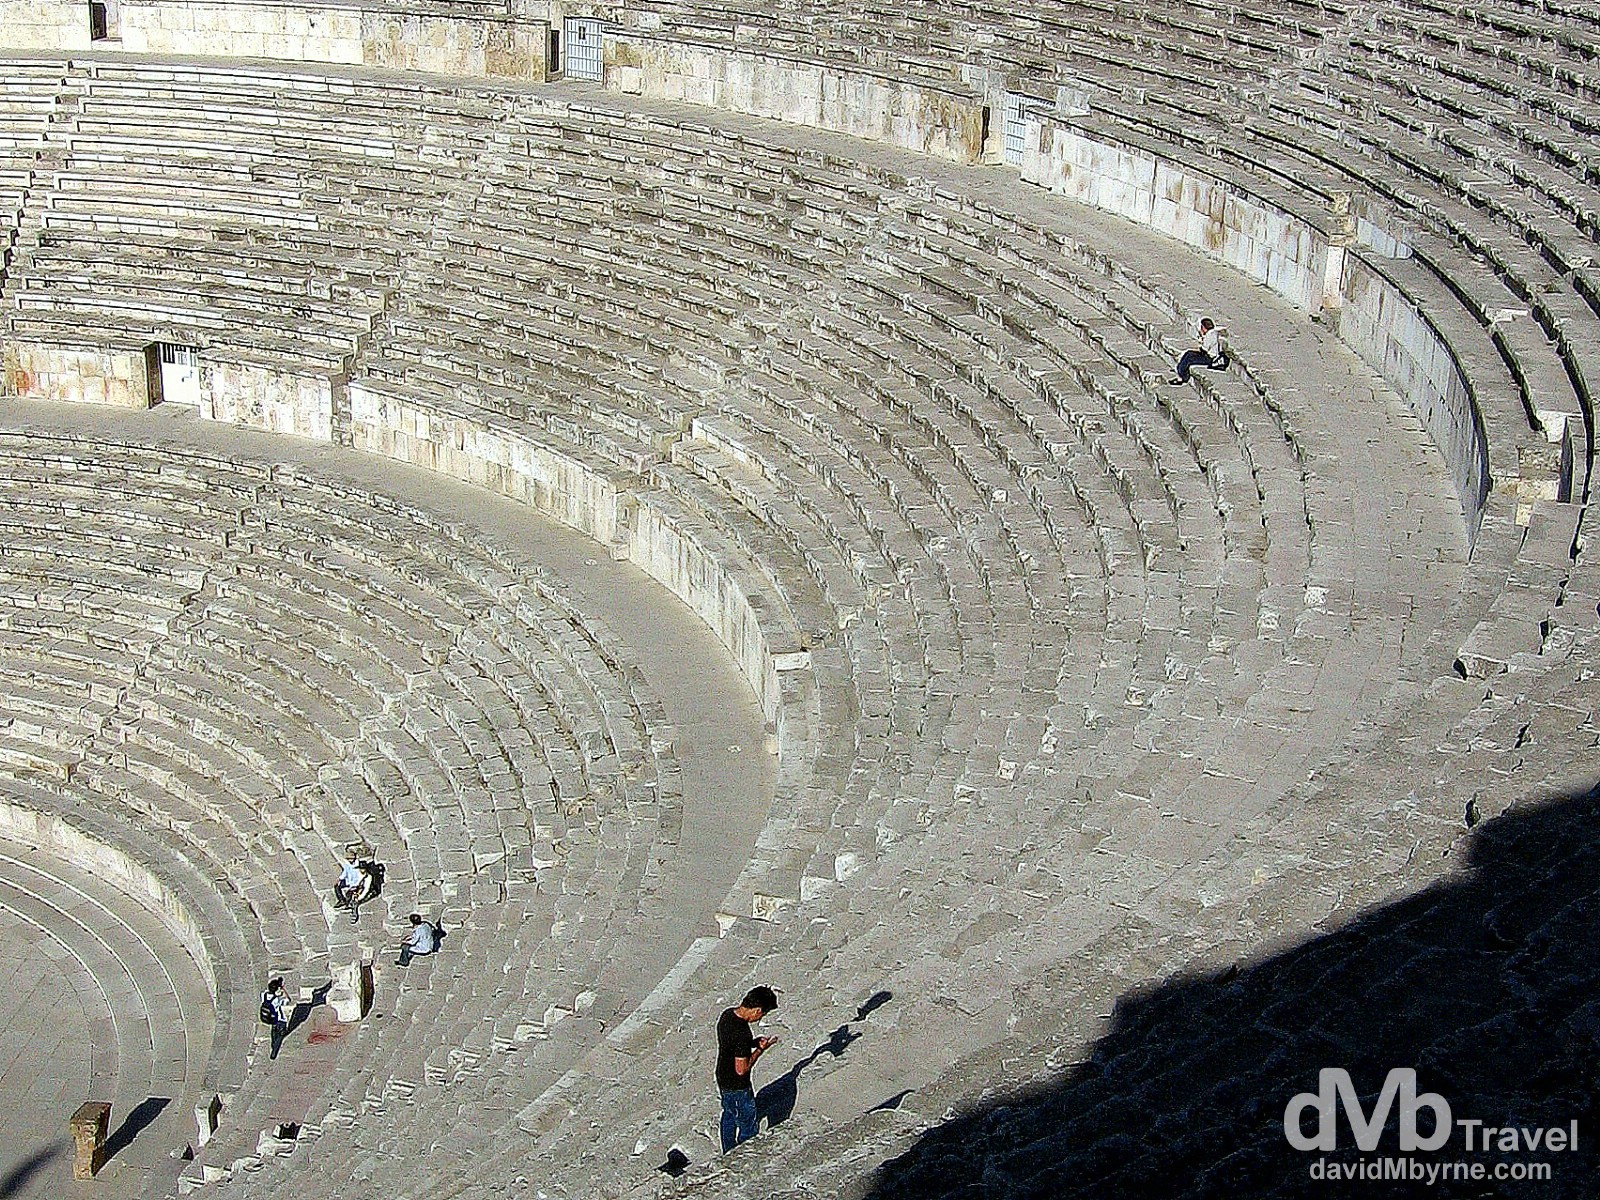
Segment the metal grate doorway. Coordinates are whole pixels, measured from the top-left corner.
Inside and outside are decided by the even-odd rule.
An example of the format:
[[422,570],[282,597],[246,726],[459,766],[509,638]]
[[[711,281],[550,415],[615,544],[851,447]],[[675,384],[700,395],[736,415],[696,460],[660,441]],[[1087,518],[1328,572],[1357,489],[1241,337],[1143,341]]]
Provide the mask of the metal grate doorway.
[[568,78],[603,82],[603,23],[597,20],[568,18],[564,22],[565,60],[565,73]]
[[1025,97],[1014,93],[1007,93],[1004,98],[1003,117],[1003,160],[1006,164],[1018,167],[1022,165],[1027,141],[1029,106]]

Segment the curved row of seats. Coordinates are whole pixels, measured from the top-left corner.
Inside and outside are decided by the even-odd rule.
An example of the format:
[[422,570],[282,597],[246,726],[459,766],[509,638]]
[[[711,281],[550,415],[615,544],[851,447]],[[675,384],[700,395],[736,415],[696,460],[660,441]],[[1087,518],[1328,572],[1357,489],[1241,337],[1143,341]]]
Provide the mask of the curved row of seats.
[[[464,919],[460,968],[432,962],[430,987],[404,990],[394,1015],[439,1037],[421,1064],[386,1030],[363,1025],[320,1097],[322,1138],[303,1156],[327,1176],[403,1192],[415,1155],[375,1155],[365,1126],[460,1162],[520,1128],[576,1182],[638,1131],[593,1128],[581,1080],[626,1077],[651,1139],[681,1136],[705,1086],[700,1039],[720,999],[782,963],[794,1008],[822,1020],[892,983],[907,1030],[994,1014],[1022,974],[1104,919],[1104,905],[1170,904],[1157,890],[1204,841],[1270,805],[1339,741],[1393,681],[1434,666],[1460,567],[1433,494],[1407,494],[1421,458],[1417,423],[1270,369],[1270,334],[1235,331],[1240,368],[1178,392],[1161,386],[1188,310],[1173,282],[1067,233],[1059,213],[946,176],[822,149],[774,129],[706,123],[609,102],[409,83],[406,117],[382,124],[393,81],[242,66],[144,69],[110,61],[80,66],[83,95],[109,107],[159,86],[167,124],[230,129],[217,165],[264,160],[282,138],[281,192],[215,212],[234,246],[270,234],[295,270],[340,269],[332,241],[292,218],[311,194],[389,197],[332,206],[350,237],[394,253],[379,305],[354,297],[331,343],[247,278],[222,324],[194,335],[210,359],[271,349],[285,371],[320,371],[336,357],[350,392],[352,444],[521,494],[596,531],[681,593],[726,639],[781,733],[780,800],[725,914],[729,935],[668,981],[696,996],[679,1014],[670,989],[645,1021],[616,1025],[605,998],[615,907],[649,875],[631,826],[600,807],[608,780],[565,753],[597,726],[583,689],[541,677],[529,630],[494,620],[508,587],[462,580],[459,549],[429,558],[410,549],[421,514],[372,515],[355,541],[294,494],[220,508],[227,535],[194,552],[229,564],[140,593],[113,552],[103,596],[59,596],[64,626],[95,616],[155,632],[119,705],[117,752],[64,759],[65,785],[111,794],[126,774],[142,819],[216,849],[267,926],[268,952],[303,943],[334,961],[353,937],[320,909],[314,864],[328,847],[359,840],[393,863],[391,916],[411,906],[408,890],[487,872],[499,916],[440,887],[447,925]],[[132,241],[100,281],[135,280],[121,316],[34,272],[4,292],[55,304],[52,338],[91,316],[111,347],[148,340],[184,284],[137,268],[160,248]],[[567,846],[560,902],[522,894],[511,871],[513,830],[574,820],[527,782],[594,799],[597,834]],[[310,122],[355,144],[380,126],[394,142],[364,162],[319,155],[297,190],[291,161]],[[517,485],[518,455],[537,454],[597,486],[612,512],[585,516],[564,479]],[[661,737],[640,704],[609,752],[621,766]],[[284,129],[229,123],[227,94],[262,97]],[[89,161],[102,130],[62,129],[61,162]],[[241,1153],[251,1193],[283,1182],[277,1168]],[[419,146],[458,168],[416,184]],[[563,741],[548,757],[529,756],[516,727]],[[485,1154],[448,1186],[469,1191],[498,1160]],[[484,1113],[454,1096],[526,1099]],[[509,812],[496,803],[508,775],[524,785]],[[58,193],[45,186],[34,199],[41,229]],[[555,950],[516,931],[548,921]],[[170,161],[154,134],[139,161]],[[226,266],[202,246],[190,270]],[[9,313],[14,337],[47,334]],[[457,119],[464,93],[488,115]],[[194,208],[221,193],[202,176]],[[74,496],[72,519],[103,511]],[[759,655],[733,644],[752,626]]]
[[[1349,653],[1375,599],[1347,583],[1387,532],[1357,523],[1359,430],[1315,429],[1294,386],[1243,354],[1249,369],[1178,392],[1161,387],[1184,306],[1173,293],[1033,211],[798,147],[780,132],[697,130],[598,100],[556,105],[508,92],[498,148],[440,202],[435,234],[393,277],[394,294],[350,357],[350,389],[371,401],[351,423],[355,444],[495,483],[475,448],[492,436],[539,447],[608,481],[619,496],[624,551],[659,524],[704,550],[705,571],[771,600],[762,634],[805,648],[816,687],[815,741],[786,743],[787,794],[738,891],[729,939],[694,976],[699,996],[737,991],[751,964],[785,958],[800,978],[833,963],[853,983],[926,980],[927,961],[904,952],[906,929],[923,930],[934,954],[977,959],[1019,935],[994,909],[1013,886],[1048,886],[1040,868],[1061,839],[1108,838],[1118,854],[1078,863],[1080,881],[1134,900],[1160,876],[1158,812],[1203,822],[1220,793],[1243,792],[1257,805],[1340,733],[1392,674],[1417,669],[1426,635],[1390,623],[1364,630],[1349,678],[1314,683],[1322,656]],[[477,853],[482,806],[440,792],[461,735],[451,711],[476,686],[455,653],[426,658],[452,617],[408,585],[340,589],[338,572],[354,569],[311,513],[294,538],[240,527],[258,562],[200,591],[220,639],[254,627],[278,643],[318,605],[337,612],[338,647],[303,640],[265,665],[297,686],[260,694],[246,665],[227,666],[229,690],[247,698],[225,737],[313,789],[313,834],[405,845],[414,881]],[[506,970],[461,972],[405,995],[400,1016],[450,1032],[419,1070],[395,1042],[361,1029],[348,1069],[327,1083],[322,1138],[304,1156],[325,1172],[394,1173],[336,1130],[450,1094],[535,1096],[516,1119],[581,1170],[607,1151],[586,1126],[544,1127],[563,1100],[562,1070],[593,1070],[615,1034],[592,1019],[597,954],[529,966],[530,979],[580,979],[565,1021],[494,1003]],[[706,1015],[695,1007],[690,1023],[628,1031],[651,1064],[633,1084],[688,1112],[703,1073],[689,1033]],[[372,731],[355,718],[372,679],[321,677],[352,647],[390,684],[433,666],[453,687],[444,699],[417,685],[405,717]],[[472,1106],[453,1106],[407,1136],[422,1148],[481,1145],[496,1127]],[[616,886],[575,852],[562,907],[533,919],[577,923]],[[191,657],[210,634],[151,656],[175,703],[204,703]],[[1409,555],[1437,549],[1395,554],[1380,583],[1416,591],[1421,611],[1450,592],[1448,579],[1408,579]],[[263,708],[328,730],[323,746],[286,744],[265,734]],[[794,985],[794,1003],[820,1014],[861,998],[824,982]],[[509,919],[462,951],[475,964],[511,964]],[[900,1020],[912,1028],[952,1000],[937,988],[910,986]],[[1241,754],[1279,763],[1270,778],[1248,781],[1215,772]],[[981,1009],[1006,982],[964,970],[967,1007]],[[251,841],[249,816],[280,803],[271,792],[242,798],[234,840]],[[159,722],[167,698],[147,709],[162,752],[197,755]],[[391,793],[401,761],[415,762],[417,806]],[[94,86],[139,86],[137,67],[97,68]],[[352,743],[376,750],[347,772],[336,761]],[[340,929],[296,930],[336,954]],[[1368,448],[1380,470],[1411,469]],[[468,770],[471,795],[497,791]],[[362,631],[396,623],[397,640]],[[938,895],[905,885],[943,879]],[[533,1040],[532,1059],[504,1052]]]
[[[23,338],[51,340],[56,321],[92,320],[109,332],[139,314],[128,343],[159,337],[205,345],[226,322],[229,355],[295,361],[334,374],[360,345],[366,372],[427,388],[434,365],[407,351],[408,334],[438,319],[505,325],[504,308],[444,313],[424,297],[387,309],[423,281],[400,284],[405,251],[355,234],[372,226],[452,246],[455,207],[470,203],[479,221],[492,203],[505,211],[494,239],[514,251],[518,221],[552,222],[551,210],[610,204],[602,171],[580,181],[553,155],[533,180],[479,186],[467,165],[502,167],[509,153],[543,158],[556,113],[486,149],[482,129],[492,111],[504,129],[505,105],[480,92],[408,99],[245,71],[257,95],[230,96],[246,120],[207,112],[228,69],[145,72],[107,62],[71,79],[38,175],[55,193],[22,227],[9,292],[20,310],[8,323]],[[1473,398],[1488,425],[1490,472],[1519,504],[1519,524],[1527,527],[1535,500],[1585,494],[1588,464],[1585,258],[1489,185],[1429,165],[1434,146],[1451,147],[1473,172],[1494,164],[1483,146],[1462,158],[1462,138],[1434,113],[1443,102],[1414,94],[1372,96],[1384,77],[1321,46],[1330,64],[1318,74],[1297,63],[1294,81],[1256,103],[1220,73],[1179,72],[1152,65],[1140,49],[1153,34],[1144,22],[1127,22],[1132,48],[1120,50],[1115,21],[1073,41],[1072,78],[1094,84],[1092,111],[1072,127],[1128,142],[1281,201],[1313,228],[1332,228],[1326,201],[1337,184],[1368,196],[1365,218],[1396,228],[1413,258],[1369,264],[1415,302],[1469,375]],[[674,235],[659,241],[653,257],[665,267],[681,254],[689,268],[662,276],[617,275],[614,257],[604,260],[612,283],[639,297],[616,311],[626,319],[654,286],[659,299],[693,300],[737,323],[806,279],[792,265],[820,267],[807,252],[751,256],[732,241],[730,262],[784,264],[732,301],[699,284],[693,272],[728,230],[759,225],[799,244],[810,224],[712,208],[676,227],[664,176],[661,195],[634,197],[631,235],[654,208]],[[693,388],[739,345],[735,337],[690,352],[695,326],[670,322],[671,305],[654,304],[642,314],[672,333],[695,369],[639,377],[658,354],[617,356],[617,321],[583,315],[594,308],[552,295],[547,319],[519,313],[518,340],[560,338],[572,353],[531,357],[565,404],[586,372],[605,361],[611,389],[661,391]],[[1547,507],[1534,527],[1538,542],[1520,569],[1510,563],[1519,532],[1501,534],[1491,556],[1554,604],[1562,594],[1543,569],[1577,527],[1576,511]],[[109,256],[94,241],[142,202],[121,180],[131,160],[159,182],[161,219]],[[522,280],[542,272],[536,255],[595,255],[605,236],[586,215],[511,267]],[[129,160],[125,121],[160,129],[180,93],[200,106],[202,120]],[[338,147],[293,120],[324,91],[337,96],[356,134]],[[490,402],[522,412],[498,360],[505,347],[477,352],[481,382],[499,389]],[[1283,45],[1258,38],[1230,48],[1239,71],[1285,61]],[[583,434],[596,453],[637,469],[640,455],[601,428]],[[325,161],[328,183],[295,197],[268,186],[293,190],[293,161]],[[1259,135],[1229,147],[1221,165],[1208,159],[1224,131],[1246,111]],[[629,153],[625,120],[604,129],[598,155]],[[466,248],[437,261],[439,273],[487,269]],[[1409,144],[1394,133],[1421,108],[1426,124]],[[1366,112],[1381,114],[1390,127],[1362,140]],[[657,446],[672,433],[658,426],[627,431]],[[1139,78],[1137,103],[1108,84]],[[196,172],[191,162],[210,148],[220,166]],[[255,109],[280,114],[253,132],[248,115]],[[193,245],[179,226],[213,227]],[[236,201],[237,181],[248,177],[249,204]],[[1189,30],[1176,45],[1189,53],[1200,34]],[[1538,230],[1547,264],[1526,246]],[[385,328],[363,344],[361,330],[376,322]],[[667,419],[681,426],[683,406],[670,404]],[[72,233],[76,211],[94,232]],[[1565,438],[1572,438],[1572,464],[1560,461]],[[289,257],[270,271],[262,263],[281,252]],[[176,237],[185,255],[160,254]],[[443,219],[418,222],[431,203]],[[359,166],[363,182],[338,184]]]
[[[453,176],[450,155],[469,156],[488,139],[493,108],[469,95],[437,96],[424,107],[405,86],[349,88],[334,80],[266,71],[235,76],[202,68],[137,69],[111,63],[84,67],[57,62],[50,123],[13,147],[9,158],[29,176],[29,196],[7,267],[7,327],[14,336],[36,342],[93,346],[82,330],[99,328],[102,344],[138,349],[155,338],[204,348],[225,332],[230,356],[276,363],[289,353],[307,366],[331,373],[378,311],[411,239],[429,237],[425,198],[445,190]],[[336,97],[343,116],[337,134],[323,127],[318,112]],[[412,136],[421,120],[441,131],[438,151]],[[388,230],[388,240],[365,236],[371,229]]]
[[[1039,98],[1044,123],[1232,187],[1283,211],[1324,238],[1354,239],[1365,270],[1413,305],[1462,374],[1487,431],[1489,467],[1505,509],[1491,527],[1490,558],[1548,619],[1570,591],[1588,595],[1591,571],[1573,562],[1581,510],[1554,502],[1585,500],[1592,450],[1595,327],[1600,308],[1590,266],[1596,234],[1585,150],[1586,43],[1580,14],[1510,5],[1462,10],[1452,5],[1397,3],[1357,13],[1337,5],[1207,6],[1012,5],[979,21],[959,5],[933,4],[922,21],[878,5],[807,16],[802,30],[791,11],[773,5],[729,16],[693,2],[650,2],[620,12],[620,40],[749,50],[804,71],[868,59],[897,64],[905,80],[924,76],[909,60],[966,63],[969,86],[993,100],[1001,89]],[[1516,618],[1524,606],[1508,603],[1462,650],[1464,671],[1497,670],[1519,651],[1537,651],[1539,622]],[[1137,184],[1112,179],[1103,192],[1115,198]],[[1382,362],[1396,383],[1416,368]],[[1464,490],[1463,501],[1475,526],[1477,498]],[[1341,206],[1346,192],[1355,196],[1354,222]]]
[[[819,165],[810,186],[866,195],[867,204],[841,206],[836,220],[874,233],[858,264],[813,291],[814,301],[745,335],[706,312],[697,327],[669,321],[681,351],[715,367],[714,411],[658,384],[631,452],[609,457],[647,466],[689,416],[688,432],[649,473],[649,484],[686,502],[719,537],[753,559],[806,631],[842,628],[857,713],[893,728],[933,734],[917,684],[970,669],[1028,615],[1047,620],[1069,607],[1062,580],[1108,576],[1120,596],[1094,603],[1128,624],[1117,654],[1136,646],[1147,608],[1177,610],[1187,555],[1217,554],[1232,539],[1236,586],[1249,582],[1239,569],[1270,540],[1257,495],[1267,486],[1284,563],[1271,569],[1280,584],[1308,570],[1310,532],[1291,442],[1275,429],[1257,453],[1281,456],[1257,473],[1214,415],[1187,417],[1147,379],[1162,368],[1151,333],[1168,314],[1128,300],[1117,310],[1101,288],[1044,260],[1055,246],[1011,250],[1052,280],[1034,316],[1014,316],[1000,293],[1004,268],[998,257],[956,247],[929,216],[884,216],[883,181],[855,169],[835,183]],[[586,424],[528,401],[548,385],[512,322],[558,295],[576,324],[624,306],[636,318],[607,327],[610,351],[633,359],[645,380],[661,318],[610,281],[633,246],[670,279],[686,261],[662,250],[689,198],[716,203],[679,183],[670,209],[648,204],[613,243],[587,209],[523,211],[525,241],[583,219],[593,246],[568,264],[548,255],[512,286],[516,264],[492,253],[508,223],[493,218],[491,180],[473,217],[452,232],[452,271],[428,271],[421,301],[429,315],[394,329],[410,361],[431,355],[432,372],[405,375],[357,356],[355,386],[432,411],[446,394],[454,416],[485,392],[484,375],[528,405],[510,413],[593,450],[587,428],[602,424],[613,447],[632,391],[608,375],[573,399]],[[1165,689],[1174,664],[1146,647],[1153,663],[1135,680],[1128,661],[1104,662],[1089,678],[1093,688],[1115,699],[1087,706],[1092,727]],[[503,288],[495,334],[509,329],[520,356],[485,364],[484,331],[456,338]],[[642,175],[671,170],[666,135],[633,122],[626,145],[639,147]],[[1043,641],[1029,667],[1059,686],[1059,647]],[[741,191],[744,219],[763,222],[755,191],[730,172],[721,186]],[[627,200],[591,193],[591,205],[620,226]],[[815,880],[834,875],[833,853],[818,850],[804,869]],[[711,359],[711,338],[744,343],[737,363]],[[1092,639],[1096,619],[1073,597],[1071,623]],[[1255,412],[1258,432],[1271,423],[1258,397],[1239,395],[1239,411]],[[1259,618],[1252,603],[1229,635],[1254,638]],[[372,432],[372,446],[398,449],[391,419]],[[795,594],[809,576],[833,613]],[[896,783],[860,775],[854,782],[884,798]],[[1085,518],[1074,519],[1059,502],[1076,487]],[[1006,331],[1048,326],[1050,346]],[[1057,326],[1069,313],[1086,333],[1081,342]],[[1144,595],[1143,572],[1154,570],[1162,595]],[[766,146],[759,161],[782,161],[779,147]],[[891,662],[902,686],[883,690]],[[505,415],[492,394],[480,407]],[[392,360],[389,337],[373,339]],[[807,821],[833,822],[827,808]],[[1128,409],[1136,395],[1147,415]]]
[[[115,1158],[112,1171],[123,1177],[146,1172],[167,1186],[166,1148],[189,1137],[189,1114],[205,1093],[213,1054],[214,1001],[210,984],[182,942],[154,911],[133,902],[106,877],[113,874],[76,844],[72,858],[38,848],[39,826],[17,816],[12,789],[0,783],[0,803],[7,815],[6,826],[30,840],[19,844],[0,836],[0,911],[14,947],[49,946],[40,956],[59,971],[69,991],[48,1014],[52,1029],[66,1030],[80,1023],[78,1045],[58,1046],[48,1029],[33,1031],[8,1052],[7,1075],[19,1088],[30,1080],[65,1082],[64,1095],[33,1094],[36,1115],[18,1112],[10,1124],[9,1147],[21,1151],[52,1144],[59,1138],[61,1106],[75,1107],[82,1095],[110,1101],[114,1127],[147,1112],[161,1097],[160,1126],[138,1151]],[[35,981],[26,974],[19,976],[19,1001],[28,1000]]]
[[[97,807],[156,834],[222,902],[248,913],[246,946],[213,932],[205,948],[227,954],[234,986],[222,1004],[213,1087],[227,1093],[233,1137],[218,1138],[200,1166],[227,1166],[270,1120],[274,1094],[263,1070],[240,1074],[239,1031],[248,1039],[254,999],[248,982],[278,970],[310,986],[340,964],[373,954],[412,907],[442,915],[464,960],[527,971],[526,989],[540,1002],[513,1025],[542,1030],[549,1010],[616,1000],[593,991],[637,910],[648,905],[677,839],[682,812],[670,728],[614,638],[563,600],[557,584],[501,562],[435,517],[308,473],[124,443],[12,430],[5,434],[4,654],[7,796],[72,824]],[[359,846],[387,867],[379,911],[352,927],[327,901],[339,851]],[[436,1022],[478,984],[470,971],[406,1002]],[[403,1024],[364,1056],[404,1052]],[[189,901],[193,921],[213,921],[218,904]],[[325,1105],[348,1081],[331,1078]]]
[[[1517,651],[1539,651],[1541,627],[1570,596],[1588,594],[1585,566],[1573,563],[1592,454],[1591,334],[1596,315],[1585,280],[1581,204],[1551,203],[1551,193],[1587,187],[1568,167],[1565,184],[1556,184],[1515,131],[1529,127],[1517,114],[1540,106],[1543,90],[1538,83],[1512,86],[1408,45],[1414,23],[1405,12],[1378,15],[1382,35],[1351,34],[1347,49],[1329,45],[1320,69],[1304,69],[1248,106],[1235,97],[1200,99],[1201,87],[1226,88],[1227,72],[1213,72],[1192,86],[1172,78],[1151,79],[1136,99],[1097,96],[1085,127],[1145,136],[1145,144],[1201,173],[1233,171],[1242,189],[1286,196],[1312,228],[1327,227],[1325,196],[1349,188],[1366,204],[1362,219],[1393,231],[1376,235],[1375,253],[1409,255],[1398,261],[1367,260],[1417,303],[1464,372],[1488,433],[1489,470],[1521,527],[1507,570],[1516,599],[1497,606],[1462,649],[1462,670],[1499,670]],[[1140,62],[1125,54],[1114,63],[1117,80],[1139,79]],[[1255,131],[1249,140],[1228,137],[1243,120]],[[1505,161],[1514,156],[1531,170],[1515,170]]]

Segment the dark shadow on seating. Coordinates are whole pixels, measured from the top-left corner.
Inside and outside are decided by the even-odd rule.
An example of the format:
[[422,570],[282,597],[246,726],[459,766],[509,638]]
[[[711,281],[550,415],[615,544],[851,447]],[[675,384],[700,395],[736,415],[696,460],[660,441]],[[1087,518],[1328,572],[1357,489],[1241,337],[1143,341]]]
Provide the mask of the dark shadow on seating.
[[842,1057],[849,1045],[862,1035],[845,1024],[834,1030],[827,1041],[818,1046],[805,1058],[798,1061],[782,1076],[762,1087],[756,1094],[757,1120],[764,1119],[770,1128],[781,1124],[792,1115],[798,1098],[798,1082],[800,1074],[824,1053],[832,1054],[835,1058]]
[[855,1017],[855,1021],[861,1021],[887,1003],[893,998],[893,993],[887,990],[880,990],[870,997],[859,1006]]
[[43,1147],[33,1153],[13,1167],[0,1179],[0,1200],[19,1195],[34,1175],[44,1169],[54,1160],[67,1152],[69,1143],[64,1140]]
[[[847,1023],[833,1030],[827,1041],[820,1044],[805,1058],[798,1061],[782,1076],[760,1089],[756,1096],[758,1120],[765,1120],[769,1128],[777,1126],[792,1116],[798,1097],[799,1075],[825,1053],[837,1058],[842,1057],[850,1045],[862,1035]],[[858,1007],[855,1020],[861,1021],[892,999],[892,992],[879,991]]]
[[314,991],[310,1002],[298,1002],[293,1009],[283,1035],[285,1039],[308,1019],[313,1009],[325,1003],[332,984],[331,980]]
[[[910,1151],[880,1168],[868,1194],[876,1200],[941,1197],[1047,1200],[1161,1197],[1208,1200],[1296,1197],[1480,1197],[1576,1200],[1600,1197],[1600,1102],[1595,1065],[1600,1056],[1600,801],[1591,793],[1516,808],[1478,827],[1470,841],[1469,871],[1356,918],[1340,928],[1259,964],[1174,981],[1119,1003],[1111,1027],[1086,1060],[1056,1081],[983,1103],[924,1134]],[[1330,1181],[1313,1178],[1313,1163],[1351,1167],[1399,1157],[1399,1102],[1393,1104],[1377,1150],[1357,1150],[1344,1107],[1336,1112],[1337,1149],[1327,1154],[1293,1149],[1284,1132],[1285,1106],[1299,1093],[1317,1093],[1322,1068],[1345,1068],[1369,1114],[1391,1068],[1416,1068],[1416,1091],[1443,1096],[1456,1123],[1445,1147],[1408,1156],[1418,1162],[1481,1162],[1487,1172],[1550,1163],[1549,1180]],[[1466,1152],[1460,1120],[1501,1127],[1579,1128],[1578,1152]],[[1312,1109],[1301,1128],[1315,1134],[1318,1114]],[[1425,1136],[1434,1124],[1425,1111],[1417,1123]]]
[[169,1097],[149,1097],[142,1101],[130,1111],[115,1131],[108,1137],[105,1147],[105,1160],[109,1161],[130,1145],[139,1134],[152,1123],[171,1102]]
[[874,1106],[867,1111],[897,1111],[907,1096],[912,1094],[913,1089],[907,1088],[897,1093]]

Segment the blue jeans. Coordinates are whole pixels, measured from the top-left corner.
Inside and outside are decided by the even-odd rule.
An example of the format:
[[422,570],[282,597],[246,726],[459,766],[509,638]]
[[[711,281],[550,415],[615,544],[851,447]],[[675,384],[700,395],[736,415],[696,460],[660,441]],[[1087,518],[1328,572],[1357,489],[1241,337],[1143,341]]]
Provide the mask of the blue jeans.
[[726,1153],[739,1144],[756,1136],[758,1129],[758,1114],[753,1090],[748,1089],[735,1090],[722,1090],[721,1140],[723,1152]]
[[1176,375],[1181,382],[1188,382],[1192,369],[1198,367],[1202,367],[1213,370],[1221,370],[1226,368],[1227,362],[1226,358],[1220,355],[1215,359],[1200,350],[1188,350],[1179,358],[1176,368]]

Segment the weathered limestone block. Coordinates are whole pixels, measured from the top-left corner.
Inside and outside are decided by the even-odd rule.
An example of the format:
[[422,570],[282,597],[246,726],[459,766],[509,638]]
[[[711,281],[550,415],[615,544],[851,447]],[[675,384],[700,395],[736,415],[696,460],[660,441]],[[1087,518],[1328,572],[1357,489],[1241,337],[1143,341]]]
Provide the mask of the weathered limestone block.
[[75,1148],[73,1179],[77,1181],[91,1180],[104,1164],[106,1140],[111,1110],[110,1103],[90,1101],[81,1105],[69,1122]]
[[374,995],[374,982],[373,967],[371,961],[357,961],[337,967],[334,972],[333,985],[328,995],[328,1001],[338,1020],[344,1023],[354,1023],[363,1019],[371,1009]]
[[1518,477],[1516,496],[1519,506],[1517,524],[1526,526],[1537,501],[1564,502],[1571,498],[1573,459],[1569,436],[1564,443],[1543,442],[1517,447]]
[[983,152],[984,106],[980,96],[941,91],[917,83],[753,53],[655,41],[631,31],[605,37],[604,83],[610,89],[652,97],[692,102],[893,144],[966,164],[977,161]]
[[467,417],[444,417],[403,401],[377,395],[358,382],[350,386],[352,446],[449,474],[531,506],[609,546],[618,538],[620,497],[614,483],[582,463],[547,446],[525,439],[513,430],[491,430]]
[[353,64],[362,63],[362,34],[360,13],[349,9],[315,4],[278,4],[180,3],[161,1],[121,5],[120,28],[123,47],[132,52],[202,54],[232,57],[252,57]]
[[770,600],[729,572],[725,564],[736,558],[725,552],[713,534],[674,509],[664,497],[652,496],[639,502],[630,529],[629,558],[691,607],[711,627],[731,653],[759,699],[767,720],[776,720],[782,709],[782,677],[802,672],[778,672],[775,657],[803,650],[794,631],[786,627]]
[[544,79],[547,69],[548,22],[539,21],[497,21],[387,14],[369,11],[361,15],[361,61],[369,65],[457,75]]
[[202,362],[200,372],[203,416],[214,420],[326,441],[332,440],[332,383],[324,375],[300,375],[252,365]]
[[1455,669],[1465,678],[1487,678],[1506,672],[1512,659],[1521,654],[1536,654],[1542,644],[1538,623],[1512,616],[1490,614],[1474,628],[1458,652]]
[[195,1116],[197,1128],[197,1147],[204,1147],[216,1133],[219,1124],[221,1111],[223,1106],[221,1096],[214,1093],[195,1105]]
[[5,4],[0,15],[0,45],[11,49],[34,50],[80,50],[90,46],[90,29],[87,4],[66,0],[23,0]]
[[5,347],[3,395],[144,409],[150,406],[144,362],[140,354],[109,351],[78,351],[49,346],[14,344]]
[[500,78],[544,79],[548,72],[549,24],[543,21],[487,24],[483,56],[483,75]]

